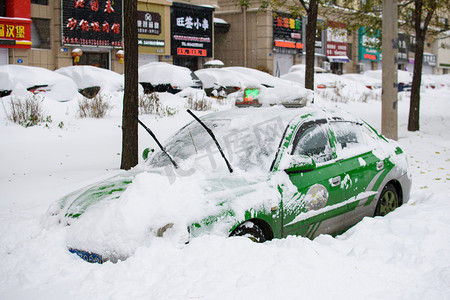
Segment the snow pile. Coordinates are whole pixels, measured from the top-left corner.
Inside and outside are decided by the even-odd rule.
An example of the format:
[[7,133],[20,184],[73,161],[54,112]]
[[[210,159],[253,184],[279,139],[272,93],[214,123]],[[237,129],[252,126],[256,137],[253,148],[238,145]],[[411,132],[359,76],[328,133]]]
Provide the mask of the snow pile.
[[43,96],[58,101],[70,101],[75,99],[78,95],[77,88],[75,82],[69,78],[43,68],[17,65],[4,65],[0,67],[0,90],[10,90],[12,91],[11,95],[26,97],[33,95],[26,89],[34,88],[35,93],[39,93]]
[[[398,82],[399,83],[407,84],[411,84],[412,82],[412,73],[408,72],[409,71],[397,70]],[[366,76],[380,80],[382,79],[382,70],[370,70],[368,71],[367,71],[363,74]]]
[[300,102],[304,103],[311,102],[313,95],[312,91],[307,90],[300,84],[279,78],[273,76],[267,73],[255,69],[240,67],[228,67],[219,69],[210,69],[195,71],[204,84],[204,88],[233,87],[240,91],[227,96],[234,102],[241,102],[244,96],[244,90],[247,88],[255,88],[259,89],[259,94],[257,98],[260,103],[265,106],[294,102]]
[[[74,101],[62,103],[45,99],[44,103],[55,121],[47,127],[24,128],[6,120],[0,108],[0,155],[3,159],[0,174],[1,195],[0,200],[0,294],[3,299],[296,299],[300,296],[307,299],[449,299],[450,291],[450,176],[450,131],[448,89],[437,88],[424,90],[421,96],[421,131],[413,133],[406,131],[410,101],[399,101],[399,143],[407,155],[413,177],[413,187],[410,202],[384,217],[367,218],[336,239],[325,234],[312,241],[302,237],[292,237],[256,244],[245,238],[226,238],[214,235],[206,235],[195,238],[187,245],[177,242],[179,236],[167,234],[169,238],[152,238],[151,245],[138,247],[132,257],[120,263],[88,264],[66,250],[73,226],[43,226],[42,219],[50,204],[69,192],[120,173],[122,94],[112,95],[113,109],[106,119],[80,119],[75,116]],[[154,194],[153,183],[168,187],[167,193],[185,200],[179,208],[194,211],[198,202],[189,195],[200,188],[177,178],[176,185],[186,189],[186,194],[173,190],[153,175],[145,175],[137,178],[134,186],[115,208],[116,217],[132,229],[140,222],[160,224],[166,222],[154,211],[137,211],[134,207],[147,208],[146,198],[134,194]],[[333,102],[316,95],[315,104],[351,111],[380,131],[381,106],[379,101],[355,102]],[[181,112],[174,116],[162,118],[152,115],[142,115],[142,119],[162,141],[191,120],[192,116]],[[141,127],[139,133],[139,150],[157,145]],[[264,189],[248,195],[247,202],[264,200]],[[212,179],[217,187],[217,197],[228,188],[225,181]],[[137,219],[123,219],[121,209],[127,209]],[[179,101],[184,103],[185,99],[172,95],[166,101]],[[135,243],[131,236],[125,239],[124,248]],[[103,225],[118,226],[104,216]],[[81,236],[87,242],[90,238],[90,228]],[[136,238],[143,238],[143,231],[137,231]],[[64,128],[56,126],[60,120],[64,121]],[[158,208],[161,198],[152,203]],[[156,219],[147,220],[146,215]]]
[[[370,99],[376,99],[380,98],[380,94],[381,93],[369,90],[363,83],[342,76],[330,73],[318,73],[314,75],[315,93],[320,96],[337,102],[364,102]],[[304,84],[305,80],[305,71],[294,71],[281,76],[281,78],[295,82]]]
[[100,86],[102,91],[123,91],[124,85],[124,79],[123,75],[117,73],[110,70],[105,69],[92,66],[70,66],[68,67],[61,68],[55,71],[56,73],[64,75],[72,79],[77,85],[77,89],[83,89],[96,86]]
[[195,79],[191,70],[187,68],[161,62],[153,62],[139,67],[139,82],[147,82],[152,84],[153,86],[161,84],[170,84],[178,89],[182,89],[196,85]]
[[200,79],[203,83],[205,88],[212,88],[216,86],[233,87],[238,87],[241,89],[250,86],[260,86],[260,84],[255,78],[244,75],[226,68],[222,68],[218,69],[202,69],[194,72]]

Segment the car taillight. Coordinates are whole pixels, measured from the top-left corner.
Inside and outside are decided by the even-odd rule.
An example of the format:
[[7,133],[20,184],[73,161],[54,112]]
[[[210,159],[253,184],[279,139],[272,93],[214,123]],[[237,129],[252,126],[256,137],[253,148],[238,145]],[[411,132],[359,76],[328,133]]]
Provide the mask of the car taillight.
[[317,88],[322,89],[326,88],[326,85],[322,84],[318,84],[317,87]]

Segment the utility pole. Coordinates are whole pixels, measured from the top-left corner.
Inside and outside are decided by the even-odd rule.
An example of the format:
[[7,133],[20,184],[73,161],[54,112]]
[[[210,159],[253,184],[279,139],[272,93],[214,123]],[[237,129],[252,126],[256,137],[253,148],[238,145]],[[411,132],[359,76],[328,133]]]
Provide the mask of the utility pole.
[[398,0],[383,0],[382,39],[382,53],[383,57],[382,70],[382,117],[381,128],[382,134],[391,139],[396,140],[398,139],[398,76],[397,78],[398,69]]

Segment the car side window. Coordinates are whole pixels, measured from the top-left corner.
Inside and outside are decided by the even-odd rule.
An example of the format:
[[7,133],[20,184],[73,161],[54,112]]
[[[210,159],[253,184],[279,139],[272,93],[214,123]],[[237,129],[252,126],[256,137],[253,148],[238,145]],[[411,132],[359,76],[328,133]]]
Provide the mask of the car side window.
[[338,122],[331,122],[330,124],[335,136],[337,144],[337,148],[340,150],[346,151],[350,149],[354,150],[357,148],[366,147],[367,143],[363,133],[363,125],[358,123],[352,122],[340,121]]
[[292,154],[295,155],[303,155],[311,157],[318,163],[324,162],[332,159],[332,151],[329,140],[327,130],[326,121],[318,123],[312,122],[302,125],[297,134],[294,140],[294,144]]

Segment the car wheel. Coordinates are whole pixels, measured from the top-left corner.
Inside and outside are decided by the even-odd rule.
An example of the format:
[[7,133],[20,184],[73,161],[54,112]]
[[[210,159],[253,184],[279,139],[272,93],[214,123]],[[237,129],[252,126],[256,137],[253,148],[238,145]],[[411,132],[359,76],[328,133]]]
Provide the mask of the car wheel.
[[246,221],[237,228],[235,229],[231,235],[232,236],[241,236],[246,237],[253,241],[258,243],[262,243],[266,241],[267,240],[262,229],[252,221]]
[[390,212],[394,210],[399,206],[399,202],[397,193],[393,185],[391,184],[387,184],[384,188],[381,194],[381,196],[378,202],[375,214],[375,216],[384,216]]

